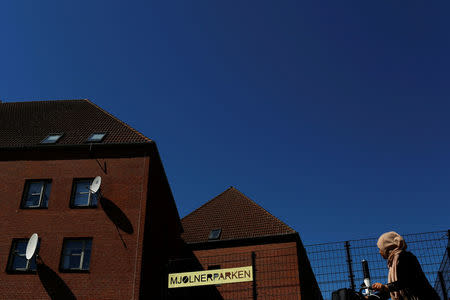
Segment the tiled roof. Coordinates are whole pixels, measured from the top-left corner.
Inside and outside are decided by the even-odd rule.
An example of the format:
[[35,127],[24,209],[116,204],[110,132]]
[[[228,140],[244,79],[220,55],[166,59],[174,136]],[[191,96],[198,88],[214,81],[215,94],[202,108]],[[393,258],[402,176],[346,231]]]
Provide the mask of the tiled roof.
[[85,144],[88,137],[93,133],[107,133],[101,144],[132,143],[146,143],[151,142],[151,140],[88,100],[59,100],[57,101],[44,101],[0,103],[0,148],[8,148],[38,146],[42,140],[50,134],[55,133],[65,133],[56,144],[60,145],[70,145]]
[[295,233],[295,231],[291,228],[233,187],[231,187],[208,202],[182,219],[182,223],[184,230],[182,237],[186,242],[191,243],[207,242],[211,230],[218,229],[222,229],[220,240],[228,240],[250,238],[280,235]]

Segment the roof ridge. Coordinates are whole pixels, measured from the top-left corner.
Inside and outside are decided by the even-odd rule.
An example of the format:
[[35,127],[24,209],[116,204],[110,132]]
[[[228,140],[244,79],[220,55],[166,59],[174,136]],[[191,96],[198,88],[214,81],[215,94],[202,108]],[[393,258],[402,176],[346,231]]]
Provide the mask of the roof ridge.
[[225,193],[231,190],[234,190],[239,193],[247,199],[247,200],[258,208],[262,210],[263,212],[274,220],[275,220],[279,222],[286,227],[294,232],[296,232],[295,230],[277,217],[272,214],[263,207],[250,198],[239,190],[233,186],[231,186],[221,193],[205,203],[184,217],[183,216],[182,220],[192,215],[200,210],[205,207],[211,204],[221,196]]
[[242,192],[237,189],[233,187],[230,188],[232,188],[236,190],[236,191],[240,193],[247,199],[255,205],[261,209],[267,214],[271,217],[280,222],[287,227],[293,231],[296,232],[296,231],[284,222],[277,217],[272,214],[263,207],[250,198]]
[[190,213],[182,218],[182,220],[190,216],[198,211],[202,208],[213,202],[215,200],[220,196],[224,194],[225,192],[229,191],[229,190],[234,188],[235,187],[231,186],[224,191],[218,195],[214,197]]
[[227,189],[204,204],[190,214],[182,219],[183,226],[185,230],[182,236],[185,241],[190,243],[195,242],[210,242],[208,236],[211,230],[218,228],[222,228],[222,234],[219,240],[234,240],[244,238],[251,238],[267,236],[278,236],[284,234],[293,234],[297,233],[294,229],[265,209],[260,205],[234,187],[232,186]]
[[125,126],[129,129],[143,138],[150,142],[153,142],[153,140],[147,137],[143,134],[129,125],[113,115],[107,111],[103,109],[88,99],[81,99],[84,100],[104,113],[120,123]]
[[59,99],[41,100],[37,100],[21,101],[9,102],[8,100],[2,99],[2,104],[10,104],[27,103],[52,102],[60,102],[79,101],[85,101],[90,102],[90,100],[82,98],[78,99]]
[[59,132],[66,132],[64,138],[57,142],[58,145],[84,145],[92,142],[88,140],[89,134],[101,132],[107,133],[105,137],[99,144],[140,144],[142,145],[155,143],[151,139],[115,116],[88,99],[76,99],[71,100],[51,100],[37,101],[5,102],[0,105],[0,148],[33,147],[41,145],[41,141],[50,133]]

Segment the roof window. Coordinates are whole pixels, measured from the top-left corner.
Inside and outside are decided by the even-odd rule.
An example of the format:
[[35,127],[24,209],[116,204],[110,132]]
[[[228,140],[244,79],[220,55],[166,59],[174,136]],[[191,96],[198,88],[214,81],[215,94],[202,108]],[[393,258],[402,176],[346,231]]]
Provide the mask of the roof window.
[[106,134],[107,133],[93,133],[87,140],[87,142],[100,142],[102,141]]
[[41,144],[54,144],[58,142],[58,140],[64,135],[61,133],[59,134],[49,134],[45,139],[41,141]]
[[218,240],[220,238],[221,232],[223,230],[219,229],[215,229],[211,230],[211,231],[209,235],[208,240]]

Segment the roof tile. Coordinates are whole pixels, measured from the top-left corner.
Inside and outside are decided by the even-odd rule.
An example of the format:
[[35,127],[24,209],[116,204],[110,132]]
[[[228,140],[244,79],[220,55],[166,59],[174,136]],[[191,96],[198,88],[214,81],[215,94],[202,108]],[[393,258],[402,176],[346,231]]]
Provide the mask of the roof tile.
[[213,229],[222,229],[220,240],[228,240],[290,234],[295,232],[294,230],[233,187],[231,187],[208,202],[182,219],[182,223],[184,230],[182,237],[186,242],[191,243],[207,242],[209,234]]
[[51,133],[65,133],[57,143],[59,145],[67,145],[86,144],[86,140],[92,133],[99,132],[106,132],[107,134],[101,144],[134,143],[146,143],[151,142],[151,140],[115,117],[88,100],[71,100],[43,101],[0,103],[0,148],[10,148],[35,146],[40,145],[40,142]]

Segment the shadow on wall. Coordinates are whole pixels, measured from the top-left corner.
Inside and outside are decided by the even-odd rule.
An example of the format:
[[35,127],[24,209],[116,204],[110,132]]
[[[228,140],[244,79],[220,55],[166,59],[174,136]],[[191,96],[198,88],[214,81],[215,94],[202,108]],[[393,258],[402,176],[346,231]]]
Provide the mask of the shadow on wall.
[[155,144],[149,153],[150,159],[149,167],[148,182],[144,234],[141,274],[140,299],[166,299],[164,300],[187,299],[206,299],[210,300],[223,299],[215,286],[187,288],[168,289],[168,272],[176,272],[182,270],[201,270],[201,266],[198,261],[194,264],[189,266],[185,265],[169,265],[169,261],[178,258],[195,258],[192,252],[187,249],[185,244],[180,236],[182,228],[178,213],[162,163]]
[[[212,285],[206,285],[208,286],[203,286],[167,289],[167,300],[195,299],[223,300],[223,298],[216,286]],[[192,251],[185,245],[184,249],[183,257],[181,258],[169,260],[167,270],[167,274],[172,273],[179,273],[196,271],[200,271],[204,270],[202,265]],[[164,284],[167,288],[168,285],[167,280]],[[168,279],[168,276],[165,277]]]
[[59,275],[44,263],[42,259],[38,259],[37,264],[37,270],[38,276],[44,288],[51,299],[56,300],[64,299],[65,300],[76,300],[75,296],[67,285]]
[[299,277],[301,288],[301,299],[305,299],[324,300],[318,284],[305,249],[299,235],[296,235],[297,251],[298,263]]
[[114,224],[116,226],[123,231],[128,234],[132,234],[134,231],[133,227],[130,220],[128,218],[122,210],[113,202],[107,198],[101,196],[100,201],[101,205],[105,213],[108,217]]

